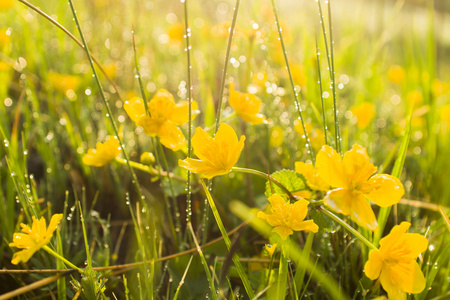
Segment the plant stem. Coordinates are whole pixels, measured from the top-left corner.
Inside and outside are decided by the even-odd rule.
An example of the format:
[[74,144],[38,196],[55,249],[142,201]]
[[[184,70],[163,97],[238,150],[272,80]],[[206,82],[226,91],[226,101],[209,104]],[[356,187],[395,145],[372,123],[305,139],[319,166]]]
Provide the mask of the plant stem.
[[280,182],[276,179],[267,174],[257,170],[250,169],[237,167],[233,167],[232,170],[237,172],[246,173],[252,174],[263,178],[269,180],[281,188],[286,192],[290,199],[295,199],[294,195]]
[[[170,172],[164,171],[159,172],[159,171],[151,166],[145,165],[137,162],[131,161],[129,161],[129,164],[134,168],[152,175],[164,177],[170,177],[174,179],[175,180],[182,182],[186,182],[186,180],[185,179]],[[124,159],[117,157],[116,156],[115,161],[123,165],[127,165],[127,163]]]
[[[188,23],[188,11],[187,0],[182,0],[184,9],[185,32],[186,46],[185,50],[187,55],[187,75],[188,97],[189,113],[188,128],[188,142],[187,146],[188,150],[187,154],[187,158],[191,158],[192,146],[192,129],[193,125],[192,118],[192,90],[193,88],[191,82],[191,68],[192,70],[190,51],[191,53],[190,38],[191,34],[191,30]],[[187,170],[187,185],[186,208],[186,221],[190,223],[192,211],[191,204],[191,171]]]
[[64,262],[65,264],[73,269],[76,269],[78,272],[83,273],[83,269],[80,268],[76,266],[72,263],[56,252],[51,249],[51,248],[46,245],[41,248],[43,249],[58,259]]
[[220,124],[221,120],[220,121],[221,115],[224,89],[227,73],[227,69],[229,61],[229,58],[231,50],[232,40],[235,28],[240,2],[242,0],[236,0],[232,22],[230,29],[225,59],[224,64],[224,69],[223,71],[221,84],[219,97],[219,101],[216,116],[216,122],[214,135],[216,134]]
[[371,249],[378,249],[377,247],[368,240],[359,232],[347,223],[333,213],[322,207],[323,208],[320,208],[322,212],[335,221],[341,225],[362,242]]
[[274,12],[275,20],[277,26],[279,38],[281,45],[286,65],[286,69],[287,69],[292,90],[294,97],[295,106],[296,106],[302,126],[304,133],[304,138],[306,141],[307,149],[312,161],[314,165],[315,160],[315,156],[313,152],[312,146],[306,128],[304,120],[302,113],[302,109],[298,97],[298,93],[296,90],[289,64],[287,53],[282,34],[281,26],[278,18],[278,14],[277,9],[275,5],[275,1],[272,0],[273,12]]
[[[132,181],[134,184],[137,192],[141,201],[145,199],[144,197],[137,178],[129,162],[129,157],[125,149],[125,145],[122,140],[120,136],[118,128],[116,123],[114,120],[108,101],[107,101],[101,84],[99,79],[89,50],[80,25],[72,0],[68,0],[74,19],[75,23],[80,35],[83,47],[84,48],[91,68],[97,85],[99,89],[102,99],[107,111],[107,116],[109,119],[113,128],[115,135],[119,142],[133,180]],[[143,201],[143,202],[145,206],[145,202]]]

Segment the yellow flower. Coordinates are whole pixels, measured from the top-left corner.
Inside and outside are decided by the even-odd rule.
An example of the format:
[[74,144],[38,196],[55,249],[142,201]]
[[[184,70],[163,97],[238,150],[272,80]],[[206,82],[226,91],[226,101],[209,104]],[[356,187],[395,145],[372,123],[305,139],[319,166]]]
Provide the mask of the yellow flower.
[[21,261],[25,263],[30,259],[33,254],[41,248],[49,243],[52,237],[53,233],[56,229],[64,214],[56,214],[52,216],[48,229],[46,226],[46,222],[43,216],[39,221],[33,215],[32,220],[33,220],[31,229],[29,226],[22,223],[21,225],[23,233],[14,233],[13,238],[13,242],[8,245],[11,247],[15,247],[23,249],[23,250],[15,253],[11,262],[16,265]]
[[358,224],[374,231],[378,226],[375,216],[366,198],[382,207],[387,207],[399,202],[404,193],[404,189],[400,181],[391,175],[383,174],[372,175],[377,171],[377,167],[371,164],[366,149],[358,145],[354,145],[352,149],[346,152],[343,158],[330,146],[323,146],[316,158],[316,167],[322,179],[335,189],[329,192],[324,200],[327,205],[334,210],[345,215],[349,215]]
[[406,75],[404,68],[400,66],[396,65],[393,65],[388,71],[388,79],[392,82],[398,84],[402,83],[405,79]]
[[6,11],[13,7],[14,3],[14,0],[0,0],[0,12],[2,11]]
[[361,129],[363,129],[367,127],[375,117],[376,116],[375,105],[372,103],[366,102],[361,103],[361,104],[354,106],[351,110],[352,114],[357,118],[356,125]]
[[259,113],[261,105],[261,99],[253,94],[247,93],[243,93],[235,91],[233,87],[230,88],[229,102],[230,106],[236,111],[237,115],[241,117],[245,121],[250,123],[253,125],[264,123],[266,123],[266,117]]
[[284,240],[295,231],[307,231],[318,232],[318,226],[311,220],[304,221],[308,211],[307,207],[309,202],[304,199],[300,199],[293,204],[286,202],[282,196],[278,195],[273,195],[268,198],[271,205],[270,212],[266,214],[262,211],[258,212],[257,217],[267,221],[273,228],[272,232],[276,233]]
[[445,104],[439,109],[439,113],[441,118],[446,124],[450,126],[450,104]]
[[[305,123],[306,130],[311,143],[312,147],[317,150],[321,148],[325,143],[324,133],[321,129],[315,128],[309,123]],[[303,143],[305,143],[305,139],[302,137],[305,135],[302,124],[297,118],[294,122],[294,128],[302,138],[299,140]]]
[[166,31],[170,39],[169,41],[174,44],[181,44],[183,41],[184,32],[184,28],[182,24],[179,22],[175,22],[177,23],[172,24]]
[[10,29],[8,28],[1,28],[0,31],[0,50],[7,51],[5,50],[9,48],[11,41],[11,36]]
[[82,160],[84,164],[97,167],[100,167],[105,165],[112,161],[117,156],[121,153],[121,148],[119,142],[117,138],[109,138],[106,142],[102,144],[103,143],[98,142],[95,149],[88,149],[87,154],[83,156]]
[[273,243],[275,244],[266,244],[264,248],[265,252],[267,252],[267,253],[270,257],[271,259],[275,252],[275,251],[277,248],[277,243]]
[[[188,122],[189,114],[189,103],[186,101],[176,104],[172,95],[166,89],[160,89],[152,99],[148,102],[148,108],[150,115],[146,115],[144,103],[142,99],[136,97],[124,103],[124,109],[132,120],[139,126],[141,126],[146,134],[153,137],[158,136],[162,144],[166,147],[175,151],[179,150],[185,146],[186,140],[181,130],[175,125],[181,125]],[[192,100],[192,118],[199,114],[197,103]]]
[[396,225],[387,236],[380,240],[380,248],[375,250],[371,250],[369,254],[369,258],[364,267],[366,276],[372,280],[374,280],[380,277],[381,284],[391,300],[401,300],[406,299],[406,293],[418,294],[424,290],[426,282],[420,267],[415,260],[419,254],[425,251],[428,246],[428,242],[426,238],[420,234],[410,233],[405,233],[411,225],[409,222],[403,222],[399,225]]
[[76,91],[81,83],[81,79],[77,76],[70,75],[66,74],[61,74],[54,72],[49,72],[48,77],[49,82],[53,89],[62,93],[65,94],[70,90]]
[[225,123],[222,123],[219,128],[214,138],[210,137],[202,128],[198,127],[197,128],[193,137],[192,140],[193,149],[195,154],[201,160],[189,158],[178,161],[179,166],[184,168],[194,173],[200,174],[202,178],[210,179],[216,176],[229,173],[238,160],[241,152],[244,146],[245,136],[241,136],[239,142],[235,132],[232,127]]
[[317,169],[311,164],[307,164],[303,162],[295,162],[295,171],[298,173],[302,174],[305,178],[309,187],[313,190],[322,191],[328,191],[330,186],[319,176],[319,173]]
[[406,100],[410,103],[414,104],[415,105],[419,105],[423,100],[422,94],[420,91],[416,90],[409,92],[406,97]]

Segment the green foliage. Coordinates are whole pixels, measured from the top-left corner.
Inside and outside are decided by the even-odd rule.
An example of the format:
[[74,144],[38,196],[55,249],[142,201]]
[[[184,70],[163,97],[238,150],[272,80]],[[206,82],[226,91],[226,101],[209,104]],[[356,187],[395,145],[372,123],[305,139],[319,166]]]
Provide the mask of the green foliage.
[[[285,170],[278,171],[271,174],[272,177],[277,180],[282,184],[292,193],[293,193],[307,189],[306,184],[304,179],[301,175],[294,171],[285,169]],[[269,180],[270,181],[266,181],[265,194],[267,198],[274,194],[286,195],[286,191],[281,188]]]

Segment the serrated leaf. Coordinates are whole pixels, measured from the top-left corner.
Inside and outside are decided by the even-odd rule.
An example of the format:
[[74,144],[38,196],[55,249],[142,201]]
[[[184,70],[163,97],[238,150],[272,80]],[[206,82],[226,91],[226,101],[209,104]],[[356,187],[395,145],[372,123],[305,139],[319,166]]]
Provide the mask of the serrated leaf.
[[335,231],[336,224],[335,226],[335,224],[329,217],[317,210],[310,210],[308,214],[311,219],[318,225],[320,231],[332,232]]
[[[302,176],[296,172],[291,170],[283,170],[275,172],[270,175],[282,184],[291,192],[295,192],[303,190],[307,188],[304,180]],[[268,197],[272,196],[272,194],[277,194],[282,195],[287,193],[277,185],[272,182],[268,181],[266,183],[265,195]],[[271,192],[273,188],[273,193]]]

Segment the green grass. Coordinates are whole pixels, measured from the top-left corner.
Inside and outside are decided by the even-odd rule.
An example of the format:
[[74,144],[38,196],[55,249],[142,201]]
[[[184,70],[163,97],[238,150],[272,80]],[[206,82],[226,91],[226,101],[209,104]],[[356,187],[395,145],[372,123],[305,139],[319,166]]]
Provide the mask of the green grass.
[[[0,295],[26,286],[22,299],[64,297],[135,299],[297,299],[369,299],[386,294],[381,287],[366,277],[363,270],[372,241],[375,245],[400,221],[412,222],[409,231],[427,236],[429,247],[418,259],[428,284],[424,291],[407,299],[444,299],[449,296],[450,256],[450,230],[444,216],[450,215],[450,119],[441,108],[450,103],[449,34],[450,6],[439,1],[382,1],[374,2],[332,1],[331,7],[324,1],[282,1],[223,1],[147,2],[102,0],[66,2],[32,1],[47,18],[19,0],[8,10],[0,12],[0,209],[1,262]],[[374,208],[381,230],[374,234],[361,229],[347,217],[338,214],[340,221],[322,210],[321,202],[310,205],[310,215],[321,220],[319,233],[296,232],[272,259],[263,253],[264,245],[275,242],[266,223],[252,217],[266,206],[269,186],[281,193],[287,192],[268,180],[268,173],[289,188],[298,186],[301,175],[285,181],[273,173],[285,169],[294,170],[295,161],[311,161],[326,142],[344,153],[357,143],[367,148],[372,163],[401,180],[406,192],[401,202],[388,210]],[[171,92],[176,101],[196,100],[201,114],[180,127],[190,142],[196,126],[215,128],[224,120],[247,139],[237,166],[260,172],[232,172],[215,178],[211,184],[177,166],[178,160],[196,156],[190,149],[174,152],[160,145],[159,139],[145,135],[127,115],[122,105],[135,95],[150,100],[161,87]],[[17,249],[8,246],[21,223],[30,224],[33,216],[49,220],[54,213],[64,213],[64,219],[48,247],[85,271],[64,273],[67,265],[41,249],[26,264],[12,265],[11,260]],[[234,82],[236,91],[254,93],[261,99],[268,124],[252,125],[243,121],[227,103],[229,83]],[[116,136],[125,149],[118,160],[99,168],[84,165],[81,158],[99,142],[104,142],[107,136]],[[374,108],[374,117],[362,127],[354,108],[367,102]],[[139,160],[143,152],[152,152],[157,159],[152,169]],[[403,74],[393,75],[394,66],[400,66]],[[190,26],[189,42],[183,37]],[[230,37],[228,27],[235,28]]]

